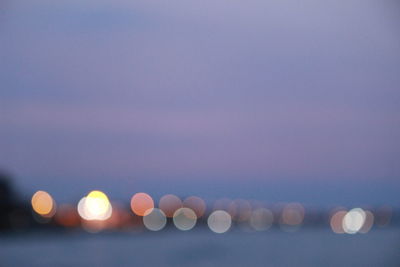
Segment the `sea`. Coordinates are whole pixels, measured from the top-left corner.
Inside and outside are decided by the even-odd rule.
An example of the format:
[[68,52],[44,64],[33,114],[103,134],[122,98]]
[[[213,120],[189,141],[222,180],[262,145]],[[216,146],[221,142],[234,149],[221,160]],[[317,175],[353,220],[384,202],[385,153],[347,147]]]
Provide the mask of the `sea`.
[[366,234],[335,234],[329,229],[322,228],[314,229],[304,229],[294,232],[285,232],[278,229],[273,229],[263,232],[248,232],[235,230],[222,234],[217,234],[202,228],[189,231],[169,230],[157,232],[106,232],[93,234],[79,231],[75,232],[52,232],[48,231],[0,235],[0,267],[31,266],[83,266],[87,267],[98,266],[249,266],[372,266],[382,267],[400,266],[400,229],[392,227],[384,229],[374,229]]

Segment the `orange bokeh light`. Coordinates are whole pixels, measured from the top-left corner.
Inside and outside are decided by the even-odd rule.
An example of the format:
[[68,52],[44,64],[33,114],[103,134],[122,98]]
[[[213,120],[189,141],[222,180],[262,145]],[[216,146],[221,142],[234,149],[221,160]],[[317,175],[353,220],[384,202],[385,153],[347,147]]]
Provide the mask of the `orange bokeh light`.
[[47,192],[43,191],[37,191],[32,197],[31,202],[33,210],[38,214],[44,217],[51,217],[54,215],[56,207],[55,208],[55,203],[52,197]]
[[151,196],[145,193],[137,193],[132,197],[131,202],[131,208],[134,213],[139,216],[145,216],[146,212],[147,211],[154,208],[154,202]]

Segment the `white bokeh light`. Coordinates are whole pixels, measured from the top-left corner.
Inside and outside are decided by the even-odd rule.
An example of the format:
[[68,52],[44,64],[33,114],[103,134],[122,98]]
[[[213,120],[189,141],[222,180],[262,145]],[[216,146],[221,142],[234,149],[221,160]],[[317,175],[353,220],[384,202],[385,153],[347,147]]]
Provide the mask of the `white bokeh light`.
[[153,209],[147,211],[144,217],[143,218],[143,223],[147,229],[151,230],[152,231],[158,231],[164,228],[167,222],[166,217],[163,211],[157,208],[153,208]]
[[217,210],[210,214],[207,221],[209,227],[213,232],[218,233],[224,233],[230,229],[232,223],[232,219],[230,214],[228,212],[221,210]]
[[364,224],[366,215],[363,209],[359,208],[355,208],[346,213],[346,214],[343,219],[342,225],[345,232],[349,234],[354,234],[358,232],[362,227]]
[[187,208],[181,208],[177,210],[176,210],[173,216],[173,221],[175,226],[179,229],[183,231],[186,231],[191,229],[195,226],[197,219],[196,213],[191,209]]

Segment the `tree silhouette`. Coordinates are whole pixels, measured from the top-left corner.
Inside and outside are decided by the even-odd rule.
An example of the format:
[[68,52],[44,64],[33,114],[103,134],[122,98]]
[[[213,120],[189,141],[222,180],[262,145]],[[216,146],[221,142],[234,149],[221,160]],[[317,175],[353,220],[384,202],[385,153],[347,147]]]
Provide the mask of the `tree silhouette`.
[[10,175],[5,172],[0,170],[0,230],[5,229],[10,227],[10,216],[15,209],[16,209],[17,205],[14,200],[14,193],[12,188],[11,177]]

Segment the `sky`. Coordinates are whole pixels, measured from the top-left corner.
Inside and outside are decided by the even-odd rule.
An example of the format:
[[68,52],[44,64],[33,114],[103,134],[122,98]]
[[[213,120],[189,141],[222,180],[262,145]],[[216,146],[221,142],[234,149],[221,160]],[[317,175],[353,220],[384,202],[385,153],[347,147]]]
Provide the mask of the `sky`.
[[99,188],[116,197],[125,198],[138,191],[145,191],[158,196],[169,192],[181,195],[195,194],[209,198],[228,197],[254,198],[269,201],[300,201],[319,204],[389,203],[399,205],[398,190],[400,186],[400,65],[399,4],[395,1],[352,0],[348,1],[324,1],[206,0],[202,1],[94,0],[49,1],[7,0],[0,2],[0,167],[14,175],[16,184],[22,193],[28,195],[39,189],[46,189],[62,201],[75,200],[93,188]]

